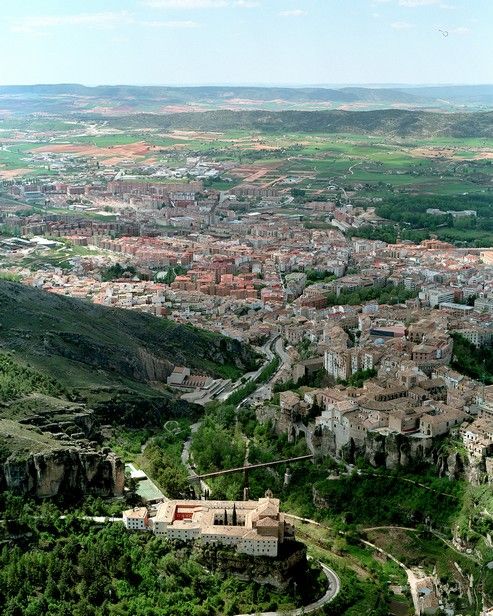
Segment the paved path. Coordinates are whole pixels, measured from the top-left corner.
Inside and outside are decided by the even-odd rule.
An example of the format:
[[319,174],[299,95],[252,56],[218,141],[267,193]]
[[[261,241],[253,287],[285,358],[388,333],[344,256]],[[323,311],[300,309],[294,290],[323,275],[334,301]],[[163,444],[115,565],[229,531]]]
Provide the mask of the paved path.
[[[190,450],[192,442],[193,435],[199,428],[203,420],[200,420],[191,426],[191,433],[188,439],[184,443],[181,458],[182,463],[187,470],[190,478],[194,478],[197,477],[197,473],[191,465],[190,462]],[[204,480],[200,480],[200,484],[201,494],[204,494],[206,491],[210,493],[210,488]]]
[[365,471],[358,468],[358,474],[362,475],[371,476],[378,478],[383,477],[405,482],[412,484],[434,493],[443,496],[458,500],[458,496],[450,493],[440,491],[430,487],[422,483],[408,478],[402,477],[397,477],[393,475],[386,474],[380,473],[373,473],[370,471]]
[[236,615],[239,616],[301,616],[315,612],[330,602],[336,597],[340,590],[340,582],[335,572],[321,562],[318,562],[327,578],[328,582],[328,588],[324,596],[317,601],[308,605],[291,611],[255,613]]
[[[320,527],[323,525],[311,519],[302,517],[292,514],[285,513],[285,517],[291,518],[306,523]],[[324,527],[327,528],[329,527]]]
[[417,584],[418,579],[412,570],[408,568],[405,564],[400,561],[391,554],[387,552],[378,546],[366,540],[359,538],[359,541],[365,545],[377,551],[391,560],[404,570],[406,573],[411,592],[411,594],[416,615],[421,614],[420,604],[418,595]]
[[[397,559],[391,554],[385,551],[377,545],[360,538],[358,540],[365,545],[375,550],[384,555],[394,562],[406,572],[410,588],[416,615],[420,614],[419,601],[417,587],[417,578],[413,571],[405,566],[406,565]],[[285,516],[299,520],[306,523],[320,527],[329,528],[313,520],[308,518],[304,518],[290,514],[285,514]],[[390,527],[378,527],[381,528],[392,528]],[[339,531],[343,535],[346,533]],[[367,531],[372,529],[363,529]]]
[[[97,523],[101,523],[112,522],[110,523],[118,522],[123,523],[123,517],[98,516],[81,516],[79,519],[90,521]],[[60,515],[58,519],[67,519],[68,516],[64,515]]]
[[390,525],[387,525],[383,526],[378,526],[365,528],[361,529],[366,532],[376,531],[379,530],[393,530],[391,529],[400,530],[414,532],[420,532],[418,529],[409,527],[395,526]]
[[272,386],[280,372],[285,368],[290,366],[290,356],[285,352],[284,343],[281,337],[277,336],[270,341],[270,346],[269,346],[272,357],[263,367],[267,366],[275,355],[280,358],[280,363],[277,369],[267,382],[263,384],[257,383],[257,388],[247,397],[237,405],[237,409],[241,408],[242,406],[247,405],[256,400],[269,400],[272,396],[273,393]]

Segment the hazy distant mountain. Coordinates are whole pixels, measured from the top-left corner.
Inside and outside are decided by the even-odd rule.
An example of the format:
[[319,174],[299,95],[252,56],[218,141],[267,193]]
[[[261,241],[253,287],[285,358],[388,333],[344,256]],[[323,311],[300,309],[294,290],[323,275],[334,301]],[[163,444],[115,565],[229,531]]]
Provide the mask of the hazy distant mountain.
[[180,107],[191,107],[195,111],[215,109],[255,109],[279,111],[293,109],[346,109],[365,110],[397,107],[416,109],[425,108],[452,111],[460,107],[472,111],[493,108],[493,86],[457,86],[373,88],[367,87],[345,87],[339,88],[303,87],[209,86],[186,87],[148,86],[129,86],[125,85],[88,87],[76,84],[0,86],[0,113],[19,114],[44,113],[63,114],[104,110],[107,115],[127,113],[180,111]]
[[487,106],[493,106],[493,85],[468,85],[466,86],[425,86],[409,88],[401,88],[400,91],[408,93],[414,96],[422,97],[426,99],[443,100],[449,101],[456,105],[460,105],[481,104]]
[[354,87],[346,87],[339,90],[347,96],[354,96],[359,101],[397,104],[402,103],[412,105],[422,104],[424,105],[433,102],[430,97],[426,97],[412,91],[405,91],[398,89],[376,88]]

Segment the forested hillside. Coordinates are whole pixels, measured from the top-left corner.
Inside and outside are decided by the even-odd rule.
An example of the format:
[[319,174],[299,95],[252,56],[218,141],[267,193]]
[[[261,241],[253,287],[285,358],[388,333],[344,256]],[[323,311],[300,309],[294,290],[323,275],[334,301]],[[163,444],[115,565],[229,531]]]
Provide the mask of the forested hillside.
[[[380,135],[391,137],[431,137],[436,136],[493,138],[493,112],[448,114],[422,111],[391,110],[356,112],[335,110],[327,111],[283,111],[279,112],[257,111],[234,111],[222,110],[199,113],[178,113],[165,115],[151,114],[140,114],[110,119],[110,124],[116,127],[179,129],[213,131],[236,130],[255,130],[268,132],[299,133],[350,133]],[[99,118],[108,121],[107,116]]]
[[122,384],[147,384],[165,380],[175,365],[185,365],[196,371],[217,376],[235,376],[255,366],[255,354],[247,347],[232,339],[160,318],[127,310],[109,308],[36,290],[19,284],[0,280],[0,343],[4,349],[12,351],[16,357],[28,362],[47,375],[54,376],[67,387],[82,388],[97,384],[111,386]]

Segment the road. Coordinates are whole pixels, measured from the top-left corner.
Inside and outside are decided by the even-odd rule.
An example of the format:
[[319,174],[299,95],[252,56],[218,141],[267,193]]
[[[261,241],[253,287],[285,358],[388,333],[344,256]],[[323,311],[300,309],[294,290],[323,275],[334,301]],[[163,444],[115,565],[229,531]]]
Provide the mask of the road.
[[[276,336],[268,343],[271,356],[270,362],[274,356],[274,352],[279,357],[280,361],[280,365],[268,382],[261,385],[239,404],[237,408],[256,401],[262,401],[271,399],[273,394],[272,385],[276,377],[285,367],[290,365],[291,360],[289,356],[285,351],[283,339],[279,336]],[[262,370],[257,373],[259,375]]]
[[[188,473],[190,478],[196,478],[197,474],[193,467],[191,466],[190,461],[190,451],[192,440],[193,435],[199,428],[202,422],[203,421],[199,421],[191,426],[191,434],[184,444],[181,456],[181,460],[186,469]],[[210,488],[205,481],[204,482],[201,478],[200,483],[201,492],[203,495],[206,491],[210,493],[211,492]]]
[[[223,392],[218,396],[217,400],[221,402],[227,402],[228,397],[237,389],[243,387],[247,382],[256,381],[266,366],[271,362],[275,355],[279,357],[281,361],[278,369],[267,383],[258,386],[253,393],[237,405],[238,410],[242,405],[251,402],[255,399],[270,399],[272,396],[272,389],[271,384],[276,375],[290,362],[290,358],[284,348],[284,344],[282,339],[278,334],[264,344],[261,349],[266,358],[265,362],[254,372],[249,373],[245,375],[242,383],[238,383],[235,387],[229,388]],[[198,475],[190,463],[190,449],[193,435],[199,428],[202,422],[201,420],[191,426],[191,435],[184,444],[181,456],[181,460],[188,472],[190,478],[196,478]],[[200,483],[202,494],[206,491],[211,492],[210,487],[201,478]]]
[[[417,578],[413,571],[405,566],[406,565],[397,559],[391,554],[385,551],[378,546],[366,540],[359,538],[358,540],[365,545],[382,554],[394,562],[406,572],[410,588],[416,615],[420,614],[420,608],[417,587]],[[292,518],[318,527],[327,528],[326,526],[314,520],[308,518],[304,518],[290,514],[284,514],[288,518]],[[341,535],[345,535],[344,531],[339,531]],[[393,527],[384,527],[388,529]]]
[[267,366],[272,360],[274,356],[272,349],[273,343],[280,337],[276,336],[267,341],[260,349],[261,353],[265,356],[265,360],[262,364],[256,371],[244,374],[240,382],[234,383],[225,388],[217,398],[218,402],[226,402],[229,397],[238,389],[244,386],[248,382],[256,380]]
[[365,545],[371,548],[390,559],[403,569],[406,573],[416,615],[422,614],[419,598],[417,585],[418,579],[414,572],[410,569],[406,567],[406,565],[397,559],[391,554],[387,552],[378,546],[370,542],[360,538],[359,541]]
[[320,562],[318,562],[327,578],[328,582],[328,589],[321,599],[306,606],[291,611],[273,612],[267,612],[261,613],[257,612],[249,614],[241,614],[236,616],[301,616],[315,612],[330,602],[336,597],[340,590],[340,582],[335,572],[324,564]]
[[[110,522],[112,523],[117,522],[122,523],[124,518],[120,517],[98,516],[81,516],[79,519],[88,521],[92,521],[96,523],[105,523]],[[70,516],[62,515],[58,519],[66,519]]]
[[282,365],[279,367],[283,367],[285,365],[290,365],[291,359],[287,352],[285,351],[283,339],[279,336],[276,341],[274,346],[275,352],[281,360]]
[[[267,612],[261,613],[257,612],[250,614],[242,614],[236,616],[301,616],[315,612],[330,602],[336,597],[340,590],[340,581],[336,573],[331,569],[321,562],[318,563],[323,571],[328,581],[328,585],[326,593],[318,600],[304,607],[288,612]],[[90,520],[96,523],[117,522],[122,523],[124,518],[119,518],[100,516],[84,516],[80,519]],[[64,519],[68,516],[60,516],[60,519]],[[298,519],[302,519],[295,516],[289,516]]]

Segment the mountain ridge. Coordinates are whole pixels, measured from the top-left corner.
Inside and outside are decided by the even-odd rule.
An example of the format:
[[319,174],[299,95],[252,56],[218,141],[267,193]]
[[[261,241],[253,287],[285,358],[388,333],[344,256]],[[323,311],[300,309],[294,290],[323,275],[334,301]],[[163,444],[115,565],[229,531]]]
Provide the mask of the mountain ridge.
[[437,136],[493,138],[493,112],[461,113],[442,113],[393,109],[388,110],[362,111],[358,112],[337,110],[323,111],[232,111],[224,110],[190,113],[160,114],[138,114],[117,118],[92,117],[107,121],[109,125],[116,127],[151,128],[166,130],[175,130],[182,129],[202,131],[250,130],[254,131],[294,133],[299,132],[328,134],[335,133],[352,133],[376,135],[432,137]]
[[88,86],[80,84],[36,84],[32,85],[0,85],[0,111],[18,116],[34,113],[53,113],[58,114],[89,113],[101,108],[106,108],[110,114],[149,112],[161,113],[174,107],[195,107],[199,110],[216,109],[254,109],[281,110],[295,108],[321,109],[350,107],[359,110],[381,108],[460,110],[473,111],[493,108],[493,85],[463,86],[403,86],[381,87],[348,86],[336,87],[308,86],[236,86],[138,86],[125,84]]

